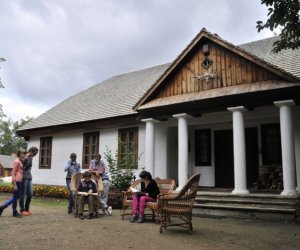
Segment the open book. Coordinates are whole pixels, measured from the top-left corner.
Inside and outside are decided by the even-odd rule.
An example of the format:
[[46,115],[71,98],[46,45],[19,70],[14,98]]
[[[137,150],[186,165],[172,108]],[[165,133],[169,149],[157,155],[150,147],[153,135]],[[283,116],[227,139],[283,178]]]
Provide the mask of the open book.
[[[85,196],[88,196],[90,194],[87,192],[77,192],[77,194]],[[97,193],[93,193],[90,195],[94,195],[96,196],[99,194]]]
[[130,191],[131,189],[132,193],[136,193],[143,194],[143,192],[142,191],[132,187],[130,187]]

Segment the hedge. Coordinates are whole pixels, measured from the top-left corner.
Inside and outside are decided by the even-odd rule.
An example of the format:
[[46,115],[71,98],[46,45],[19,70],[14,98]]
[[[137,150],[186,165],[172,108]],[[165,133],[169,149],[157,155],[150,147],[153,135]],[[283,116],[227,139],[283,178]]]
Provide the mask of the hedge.
[[[69,196],[69,190],[65,187],[61,186],[41,185],[33,185],[33,195],[37,197],[59,198],[68,198]],[[108,205],[111,206],[116,209],[117,208],[121,208],[122,206],[122,193],[117,190],[113,188],[110,191],[108,201]],[[1,183],[0,186],[0,192],[8,193],[12,193],[13,191],[13,185],[10,183]]]

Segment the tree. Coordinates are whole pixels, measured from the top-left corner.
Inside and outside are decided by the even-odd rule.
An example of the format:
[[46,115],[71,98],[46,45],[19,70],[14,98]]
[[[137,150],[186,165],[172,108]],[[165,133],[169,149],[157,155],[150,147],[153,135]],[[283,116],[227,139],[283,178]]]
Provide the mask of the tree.
[[300,9],[300,0],[261,0],[261,4],[266,5],[269,9],[268,15],[269,19],[264,23],[262,21],[258,21],[256,27],[259,32],[265,28],[269,29],[273,32],[277,27],[282,29],[278,40],[274,42],[272,52],[277,53],[282,50],[286,49],[290,49],[294,50],[300,48],[300,21],[299,17]]
[[14,122],[10,119],[6,121],[0,121],[0,154],[9,155],[16,153],[19,148],[22,148],[27,149],[27,143],[23,137],[19,137],[16,133],[17,130],[28,122],[32,120],[33,118],[26,117],[25,119],[22,119],[18,121]]

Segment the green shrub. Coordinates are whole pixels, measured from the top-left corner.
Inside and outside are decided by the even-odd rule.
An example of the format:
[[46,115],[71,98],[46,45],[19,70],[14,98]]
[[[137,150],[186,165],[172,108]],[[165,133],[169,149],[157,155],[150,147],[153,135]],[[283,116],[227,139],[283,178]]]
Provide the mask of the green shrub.
[[110,177],[112,184],[115,189],[116,190],[123,191],[127,190],[130,186],[132,182],[134,175],[134,170],[137,169],[137,161],[133,160],[132,161],[133,157],[129,157],[129,159],[125,159],[121,161],[118,160],[118,152],[116,151],[114,155],[113,155],[111,150],[107,148],[106,149],[104,156],[108,164],[108,169]]

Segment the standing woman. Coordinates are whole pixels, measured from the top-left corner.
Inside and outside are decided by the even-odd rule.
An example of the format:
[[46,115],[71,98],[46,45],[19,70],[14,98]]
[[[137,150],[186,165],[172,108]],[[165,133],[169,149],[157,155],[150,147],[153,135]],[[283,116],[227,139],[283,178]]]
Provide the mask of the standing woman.
[[[34,147],[31,147],[25,157],[23,161],[23,178],[22,183],[23,181],[24,192],[20,196],[19,205],[20,203],[20,213],[25,216],[32,215],[32,213],[29,209],[31,200],[33,194],[32,183],[32,176],[31,172],[32,164],[32,158],[36,156],[38,152],[38,148]],[[25,196],[26,194],[26,201],[24,205]]]
[[66,184],[68,188],[70,193],[69,198],[68,212],[70,215],[73,211],[74,205],[73,197],[71,189],[71,180],[74,175],[78,173],[81,173],[81,168],[80,163],[76,162],[77,157],[76,153],[71,153],[70,158],[70,160],[65,164],[64,171],[67,172],[66,179]]
[[155,202],[160,191],[155,180],[153,180],[151,175],[150,173],[146,171],[142,171],[139,175],[142,181],[141,182],[141,194],[137,194],[133,195],[133,196],[132,216],[130,222],[132,223],[136,221],[137,219],[137,223],[143,223],[144,221],[144,211],[146,207],[146,203],[149,202]]
[[13,168],[11,173],[12,177],[13,189],[14,189],[13,193],[13,197],[11,198],[7,201],[1,206],[0,207],[0,217],[5,208],[6,209],[11,203],[12,205],[13,213],[13,217],[21,218],[23,216],[17,212],[17,201],[21,195],[19,194],[23,194],[23,185],[22,181],[23,177],[23,164],[22,162],[25,156],[26,152],[24,149],[19,149],[17,152],[17,158],[14,162],[13,164]]

